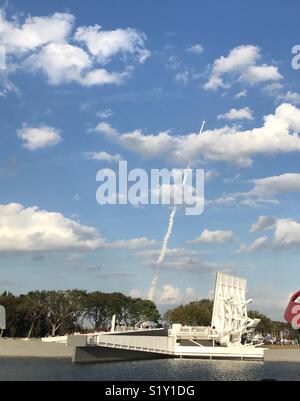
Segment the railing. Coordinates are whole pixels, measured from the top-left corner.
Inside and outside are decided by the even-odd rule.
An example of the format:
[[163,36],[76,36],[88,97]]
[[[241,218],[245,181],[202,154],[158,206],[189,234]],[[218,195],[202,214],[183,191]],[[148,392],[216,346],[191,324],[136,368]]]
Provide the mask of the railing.
[[175,343],[175,338],[164,337],[154,336],[156,337],[146,336],[139,336],[97,335],[98,336],[92,335],[94,336],[88,336],[87,340],[87,344],[91,346],[96,345],[104,347],[125,349],[149,352],[159,353],[170,354],[174,353]]

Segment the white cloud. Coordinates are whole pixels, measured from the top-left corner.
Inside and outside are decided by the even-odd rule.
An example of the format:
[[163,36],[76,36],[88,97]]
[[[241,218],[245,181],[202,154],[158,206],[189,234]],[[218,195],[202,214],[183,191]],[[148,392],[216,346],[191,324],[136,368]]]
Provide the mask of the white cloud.
[[109,108],[107,109],[105,109],[100,111],[96,113],[96,116],[101,118],[102,119],[106,119],[112,116],[113,115],[113,111]]
[[[19,24],[15,15],[11,21],[7,21],[4,12],[0,10],[0,45],[4,46],[10,55],[8,72],[12,73],[17,69],[22,69],[33,72],[40,71],[46,75],[50,84],[56,85],[73,82],[86,86],[110,84],[120,84],[130,77],[134,68],[128,64],[137,61],[143,63],[151,54],[145,47],[146,35],[131,28],[108,31],[101,30],[100,26],[79,27],[75,32],[74,38],[72,30],[75,23],[74,15],[57,13],[47,17],[28,17],[23,24]],[[118,56],[125,66],[121,71],[109,71],[102,66],[109,63],[113,56]]]
[[294,249],[298,250],[300,246],[300,223],[291,219],[278,219],[276,223],[274,238],[275,246],[284,249]]
[[159,294],[159,298],[158,303],[161,304],[175,304],[179,302],[181,298],[181,292],[179,288],[175,287],[171,284],[165,284]]
[[148,239],[147,237],[142,237],[138,238],[135,238],[127,240],[120,240],[109,243],[106,243],[105,246],[106,248],[119,249],[123,249],[134,250],[152,247],[156,245],[157,245],[157,241],[152,239]]
[[75,35],[76,40],[85,44],[92,55],[96,57],[101,64],[105,64],[109,62],[112,57],[120,53],[126,55],[130,54],[136,56],[139,62],[143,63],[150,55],[150,53],[145,47],[146,34],[130,28],[124,29],[118,29],[110,31],[103,31],[99,25],[94,26],[80,27],[76,30]]
[[145,249],[157,245],[157,241],[144,237],[109,242],[102,236],[96,228],[83,225],[67,217],[60,213],[41,210],[37,207],[29,207],[27,208],[20,204],[15,203],[11,203],[6,205],[0,205],[0,251],[7,252],[31,252],[62,251],[75,250],[80,252],[101,249],[119,249],[132,250]]
[[174,78],[174,81],[179,84],[186,86],[189,82],[199,79],[202,76],[192,68],[190,68],[184,67],[184,69],[176,74]]
[[265,236],[257,239],[248,247],[244,246],[243,249],[245,251],[252,252],[266,250],[282,251],[283,250],[299,250],[300,244],[300,223],[294,220],[290,219],[277,219],[269,217],[261,216],[256,223],[252,225],[251,230],[252,232],[261,231],[272,230],[274,233],[273,239],[269,239],[269,238]]
[[12,21],[8,21],[3,10],[0,10],[0,44],[6,47],[6,53],[24,53],[35,49],[43,45],[50,43],[61,43],[66,40],[70,32],[74,22],[74,18],[73,15],[65,13],[56,13],[48,17],[27,17],[23,24],[18,23],[16,18],[12,19]]
[[31,56],[27,60],[27,64],[29,68],[35,71],[41,70],[47,77],[50,84],[57,85],[66,82],[75,81],[80,82],[82,72],[92,66],[92,61],[87,53],[80,48],[69,44],[52,43],[40,49],[41,51]]
[[260,127],[242,131],[237,127],[225,127],[212,130],[206,130],[200,135],[194,133],[183,135],[171,135],[169,131],[146,135],[140,130],[136,130],[122,134],[108,124],[102,122],[93,130],[105,136],[111,141],[141,156],[149,159],[158,158],[164,158],[173,163],[185,164],[203,159],[207,161],[224,161],[244,166],[252,165],[252,158],[256,155],[267,155],[287,153],[300,151],[300,138],[295,132],[300,132],[300,109],[290,104],[282,104],[276,109],[274,114],[266,115],[264,119],[264,124]]
[[234,96],[235,99],[239,99],[247,96],[248,91],[247,90],[243,90],[239,92]]
[[229,88],[229,85],[224,83],[222,78],[216,75],[212,75],[207,83],[205,83],[204,88],[206,90],[212,90],[214,91],[220,88],[224,88],[225,89]]
[[257,220],[251,227],[251,232],[255,232],[269,230],[275,228],[276,223],[276,219],[274,217],[268,216],[259,216]]
[[212,231],[205,229],[200,236],[189,242],[192,243],[220,243],[218,244],[229,242],[233,240],[234,239],[234,235],[233,231],[220,230]]
[[287,173],[277,176],[269,177],[248,181],[254,184],[253,188],[247,192],[224,193],[220,198],[213,200],[206,200],[206,204],[218,205],[222,205],[229,204],[227,205],[240,204],[246,206],[255,207],[261,204],[278,204],[280,203],[276,196],[293,192],[300,192],[300,174],[296,173]]
[[260,50],[257,46],[249,45],[242,45],[237,47],[236,47],[229,52],[228,56],[222,56],[214,61],[208,82],[204,85],[204,89],[209,90],[216,90],[221,87],[225,88],[231,85],[230,82],[224,82],[224,76],[228,77],[232,76],[245,83],[251,85],[263,82],[276,81],[282,79],[277,67],[264,64],[262,65],[257,65],[258,60],[261,58]]
[[204,50],[203,46],[200,44],[196,44],[194,45],[193,45],[187,48],[186,51],[196,54],[202,54]]
[[279,72],[278,73],[278,68],[274,66],[262,65],[260,66],[249,66],[243,73],[240,77],[240,80],[250,84],[253,85],[257,83],[269,81],[277,81],[283,78]]
[[278,82],[273,82],[266,85],[262,88],[263,92],[267,93],[270,96],[276,96],[281,89],[283,88],[283,84],[282,84]]
[[47,77],[50,84],[55,85],[71,82],[76,82],[86,86],[113,84],[121,84],[132,74],[132,68],[128,67],[122,72],[110,72],[103,68],[97,68],[91,69],[93,62],[90,56],[82,49],[76,46],[65,44],[56,44],[52,43],[40,49],[41,51],[31,56],[27,59],[26,64],[32,71],[42,71]]
[[218,115],[217,119],[219,120],[223,119],[232,121],[233,120],[240,120],[244,119],[249,120],[253,120],[253,111],[248,107],[244,107],[246,108],[237,109],[233,108],[228,112],[227,113]]
[[[225,263],[219,263],[209,262],[202,259],[203,255],[210,253],[206,250],[184,249],[186,248],[172,248],[167,250],[167,255],[161,267],[164,270],[172,272],[182,272],[193,273],[201,275],[206,275],[220,270],[229,271],[232,269],[232,265]],[[142,264],[147,267],[154,269],[157,267],[157,260],[160,250],[156,249],[150,249],[137,252],[137,256],[141,258]]]
[[117,162],[121,160],[122,160],[122,156],[119,154],[112,155],[104,151],[100,152],[89,152],[85,153],[86,157],[90,160],[104,161],[111,162]]
[[247,252],[255,252],[268,249],[269,247],[269,238],[266,236],[264,236],[257,239],[247,248]]
[[133,298],[142,298],[142,294],[140,289],[134,289],[130,291],[129,295]]
[[205,170],[205,181],[211,181],[216,178],[220,176],[220,173],[216,170]]
[[90,71],[84,76],[79,79],[79,82],[85,86],[112,84],[119,85],[125,82],[125,80],[131,76],[133,70],[131,67],[127,67],[124,72],[108,72],[105,68],[95,69]]
[[288,91],[287,93],[283,95],[279,95],[277,96],[277,100],[281,102],[282,101],[291,103],[295,105],[299,105],[300,103],[300,93]]
[[190,79],[190,74],[187,70],[176,74],[174,78],[175,82],[179,83],[183,85],[187,85],[189,83]]
[[251,191],[250,194],[263,196],[270,197],[274,196],[278,194],[282,194],[292,192],[300,192],[300,174],[296,173],[286,173],[281,175],[277,176],[263,178],[254,180],[254,187]]
[[31,207],[25,208],[22,204],[11,203],[6,205],[0,205],[0,250],[6,252],[15,252],[46,251],[77,250],[92,250],[103,246],[103,240],[97,230],[93,227],[85,226],[65,217],[60,213],[55,213],[41,210],[36,207]]
[[17,136],[24,142],[22,146],[32,151],[48,147],[53,146],[59,143],[62,139],[60,135],[60,131],[54,128],[45,126],[42,126],[38,128],[28,127],[23,127],[17,131]]

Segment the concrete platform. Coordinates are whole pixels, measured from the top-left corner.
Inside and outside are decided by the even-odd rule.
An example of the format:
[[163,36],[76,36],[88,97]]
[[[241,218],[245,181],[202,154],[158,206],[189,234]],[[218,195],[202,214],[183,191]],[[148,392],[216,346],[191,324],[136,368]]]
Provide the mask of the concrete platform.
[[300,362],[300,349],[266,349],[264,355],[264,361],[273,362]]
[[0,357],[29,357],[52,358],[67,358],[71,359],[73,354],[73,348],[67,348],[66,344],[48,343],[43,342],[40,340],[30,340],[28,341],[20,339],[0,339]]

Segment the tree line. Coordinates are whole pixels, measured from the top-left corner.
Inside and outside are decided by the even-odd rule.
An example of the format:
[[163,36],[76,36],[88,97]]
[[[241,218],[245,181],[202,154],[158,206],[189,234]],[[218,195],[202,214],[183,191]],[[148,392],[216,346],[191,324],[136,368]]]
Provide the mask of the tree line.
[[[139,298],[133,298],[117,292],[111,293],[104,293],[99,291],[91,292],[76,289],[64,291],[34,291],[17,296],[9,292],[5,292],[0,295],[0,305],[4,306],[6,310],[7,327],[1,335],[8,337],[38,337],[63,335],[77,332],[109,330],[112,316],[116,314],[116,324],[133,327],[138,326],[148,321],[158,323],[161,319],[160,314],[156,306],[152,301]],[[162,318],[166,324],[179,323],[190,326],[209,326],[211,322],[213,306],[213,301],[207,299],[197,300],[184,305],[180,305],[167,311]],[[299,338],[299,332],[292,329],[287,323],[274,321],[265,315],[255,311],[248,311],[249,318],[259,318],[261,321],[257,327],[257,331],[265,335],[269,333],[278,338],[281,331],[289,331],[289,339]]]
[[135,327],[147,321],[159,322],[160,315],[156,306],[152,301],[129,297],[121,293],[88,292],[81,290],[68,290],[66,291],[35,291],[25,294],[17,296],[9,292],[4,292],[0,297],[0,305],[4,306],[6,310],[6,315],[7,327],[1,335],[8,337],[43,337],[48,335],[53,336],[69,334],[75,332],[107,330],[110,328],[112,315],[116,315],[116,320],[117,324]]

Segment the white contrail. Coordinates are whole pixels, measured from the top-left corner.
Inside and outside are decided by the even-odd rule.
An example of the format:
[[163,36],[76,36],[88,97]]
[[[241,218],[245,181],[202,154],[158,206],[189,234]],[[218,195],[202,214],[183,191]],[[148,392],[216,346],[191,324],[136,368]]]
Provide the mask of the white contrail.
[[[160,267],[164,260],[168,247],[168,243],[172,233],[174,223],[174,219],[176,215],[177,211],[177,206],[174,206],[171,212],[169,219],[167,231],[164,237],[162,246],[160,254],[156,263],[156,270],[149,289],[147,299],[154,301],[156,290],[160,268]],[[203,121],[199,134],[199,136],[202,132],[205,124],[205,121]],[[183,186],[185,185],[187,177],[187,174],[185,174],[183,180]],[[189,169],[189,166],[186,168]]]
[[167,231],[163,240],[163,243],[159,257],[156,263],[157,265],[155,273],[148,292],[148,296],[147,298],[152,301],[154,300],[158,278],[161,263],[164,261],[168,245],[169,240],[172,233],[173,226],[174,222],[174,218],[178,209],[175,205],[170,215],[169,220]]

